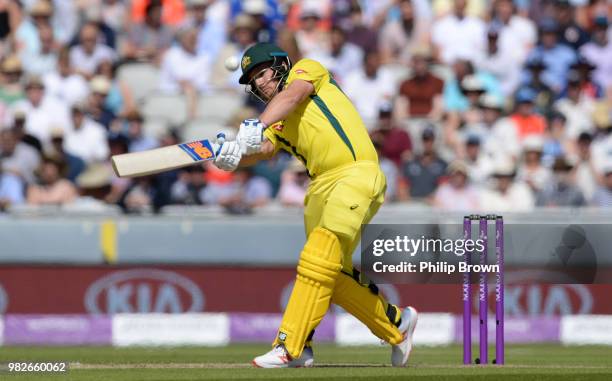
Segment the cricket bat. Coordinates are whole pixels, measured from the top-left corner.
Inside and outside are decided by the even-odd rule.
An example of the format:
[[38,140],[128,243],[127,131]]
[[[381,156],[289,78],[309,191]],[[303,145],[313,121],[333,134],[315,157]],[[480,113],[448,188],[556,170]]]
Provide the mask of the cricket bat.
[[226,136],[222,133],[217,136],[217,145],[207,139],[195,141],[138,152],[115,155],[111,157],[112,167],[117,176],[122,177],[136,177],[149,175],[180,168],[215,159],[218,153],[213,147],[221,146]]

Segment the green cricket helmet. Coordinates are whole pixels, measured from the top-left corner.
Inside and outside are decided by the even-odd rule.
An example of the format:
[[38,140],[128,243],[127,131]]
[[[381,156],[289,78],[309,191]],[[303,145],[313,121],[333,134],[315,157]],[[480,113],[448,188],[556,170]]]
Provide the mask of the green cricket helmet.
[[[267,62],[271,62],[272,64],[271,68],[277,72],[281,77],[287,74],[291,66],[291,64],[287,52],[286,52],[276,45],[272,43],[257,43],[249,48],[243,55],[241,62],[242,75],[239,80],[239,84],[248,84],[248,75],[253,68],[260,64]],[[281,65],[284,63],[288,64],[285,66]]]

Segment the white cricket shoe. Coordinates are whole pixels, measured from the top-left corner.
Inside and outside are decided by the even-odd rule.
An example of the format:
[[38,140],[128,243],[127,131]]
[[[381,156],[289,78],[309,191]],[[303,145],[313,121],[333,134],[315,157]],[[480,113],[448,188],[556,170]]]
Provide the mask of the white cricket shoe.
[[413,344],[413,336],[418,318],[418,313],[415,308],[409,306],[404,309],[401,314],[401,323],[398,328],[403,335],[404,338],[402,342],[396,345],[392,345],[392,354],[391,358],[392,366],[397,367],[402,367],[406,366]]
[[294,368],[305,367],[312,367],[314,363],[313,351],[311,347],[305,347],[300,357],[296,359],[292,359],[283,344],[279,344],[265,354],[257,357],[251,362],[255,367],[264,368],[286,368],[290,367]]
[[301,367],[309,368],[314,366],[314,356],[312,347],[304,347],[303,351],[300,357],[296,359],[291,359],[289,363],[289,368],[303,368]]

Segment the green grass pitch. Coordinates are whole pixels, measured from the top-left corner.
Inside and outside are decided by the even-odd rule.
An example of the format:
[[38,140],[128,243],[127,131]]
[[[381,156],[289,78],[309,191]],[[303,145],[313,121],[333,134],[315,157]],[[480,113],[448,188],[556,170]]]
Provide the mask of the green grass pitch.
[[596,346],[565,347],[558,345],[507,345],[506,350],[506,366],[462,366],[461,346],[437,347],[415,347],[408,368],[397,369],[389,367],[390,351],[389,346],[349,347],[339,347],[331,345],[316,345],[315,350],[316,369],[256,369],[250,367],[250,359],[268,349],[266,345],[245,344],[214,348],[192,347],[168,348],[58,347],[0,347],[0,362],[19,361],[69,361],[71,369],[65,374],[42,374],[28,373],[20,374],[0,372],[0,380],[78,380],[131,381],[142,380],[151,381],[214,380],[281,380],[285,379],[314,380],[400,380],[404,379],[461,380],[594,380],[612,380],[612,347]]

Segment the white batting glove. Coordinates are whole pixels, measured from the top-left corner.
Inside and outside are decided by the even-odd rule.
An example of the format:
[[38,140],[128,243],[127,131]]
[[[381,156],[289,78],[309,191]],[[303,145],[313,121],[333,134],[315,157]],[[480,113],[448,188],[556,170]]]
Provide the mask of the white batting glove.
[[238,166],[242,157],[241,148],[237,141],[227,141],[222,144],[216,157],[214,161],[215,166],[225,171],[233,172]]
[[236,139],[239,143],[243,154],[249,155],[257,153],[261,151],[261,147],[264,140],[263,130],[267,127],[258,119],[246,119],[241,124]]

